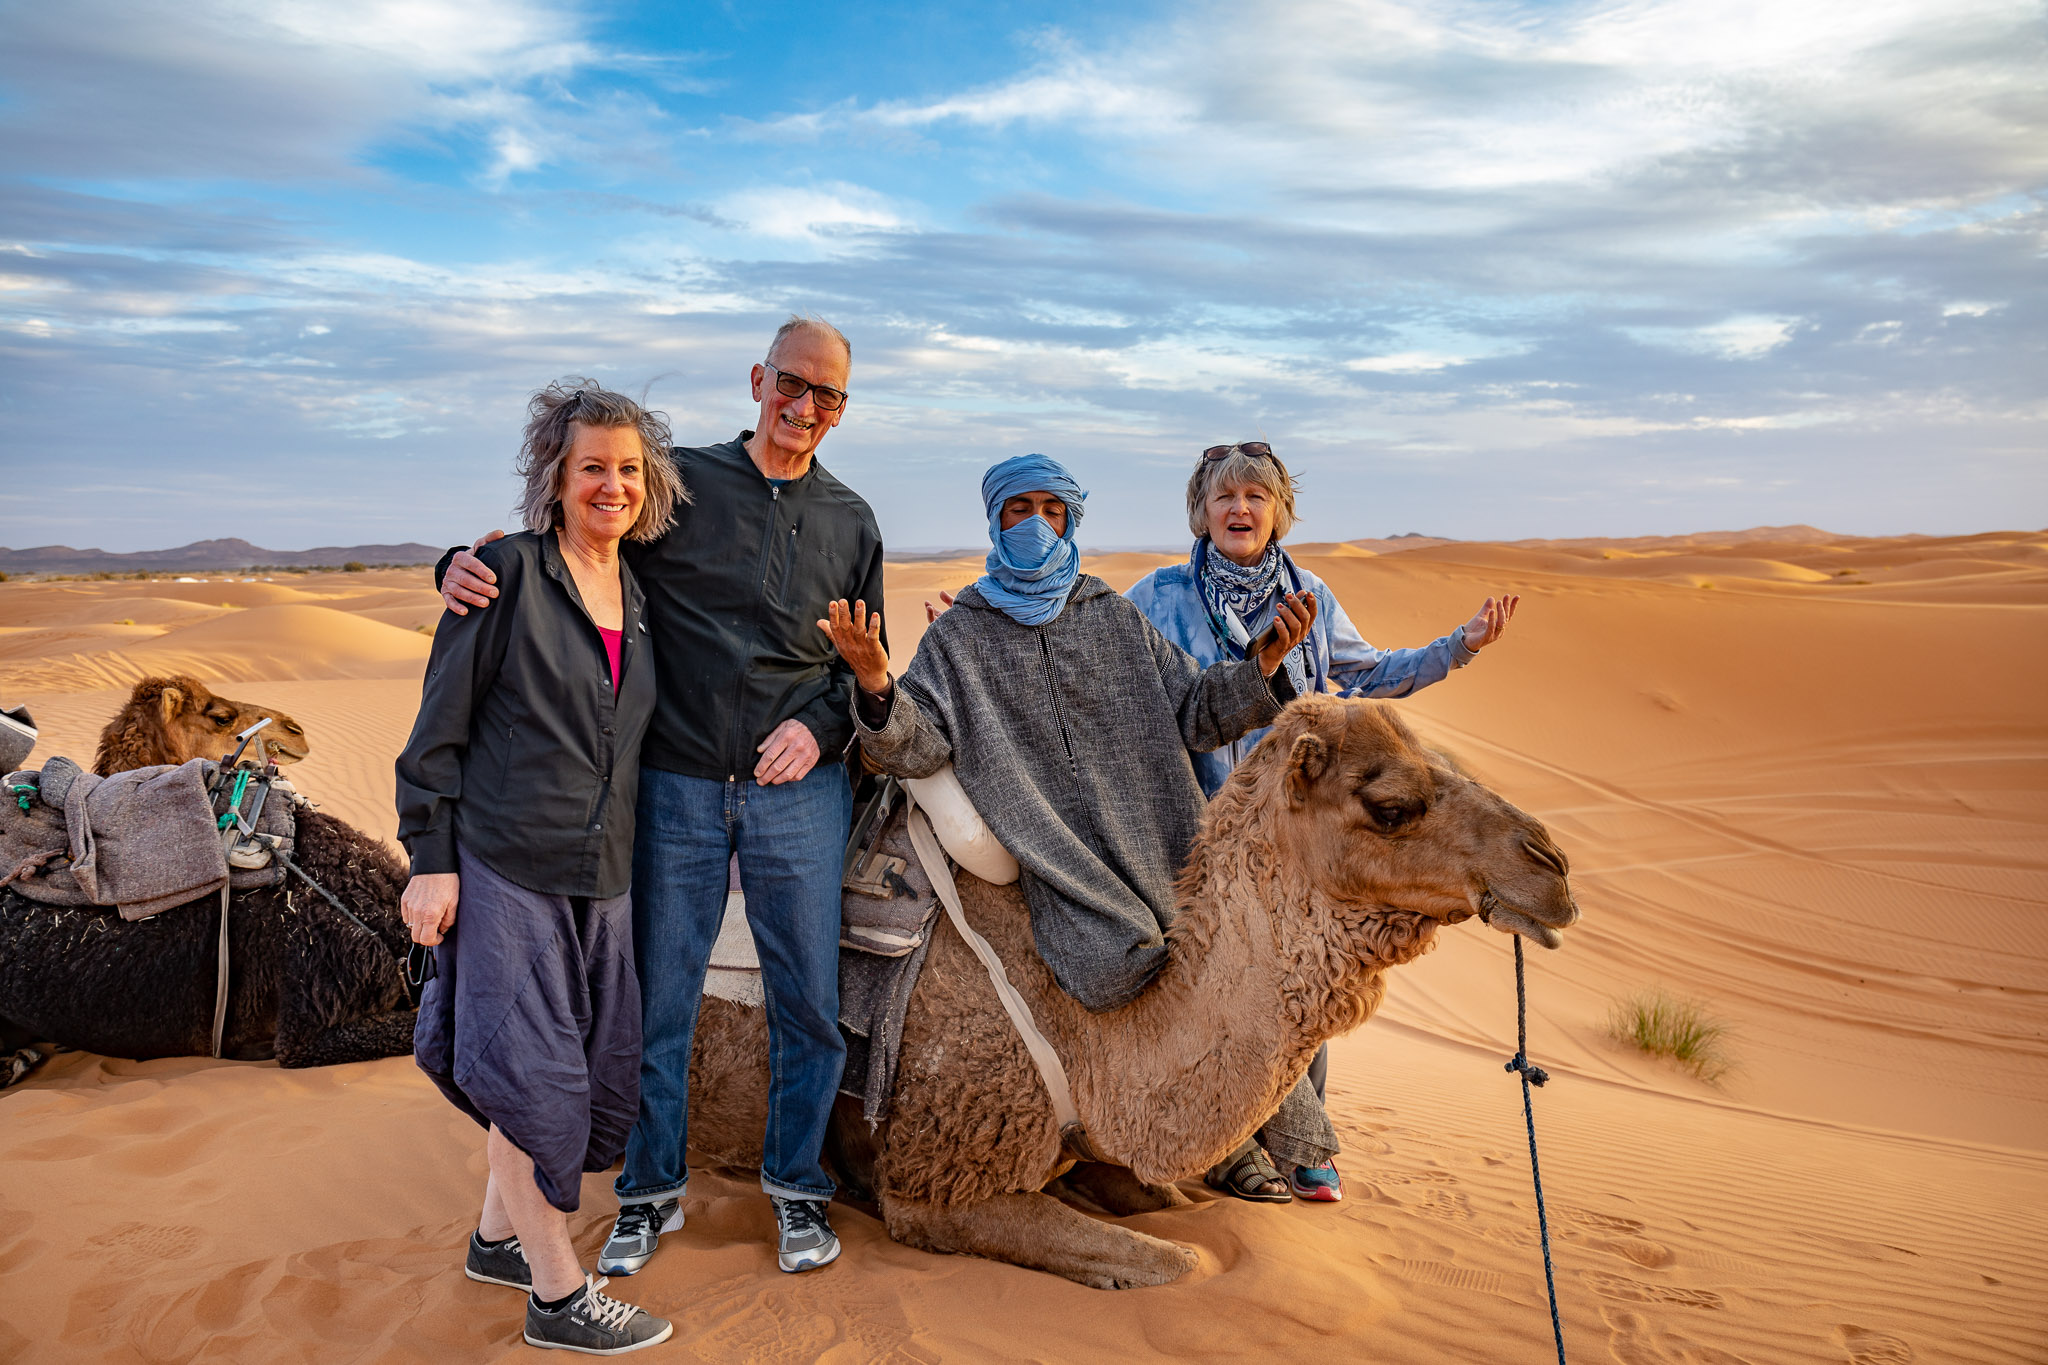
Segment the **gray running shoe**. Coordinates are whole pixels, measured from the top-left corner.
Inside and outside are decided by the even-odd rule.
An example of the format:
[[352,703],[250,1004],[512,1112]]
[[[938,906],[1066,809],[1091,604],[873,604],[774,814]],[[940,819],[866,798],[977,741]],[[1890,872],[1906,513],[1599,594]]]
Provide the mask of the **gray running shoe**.
[[660,1234],[682,1228],[686,1218],[677,1197],[654,1203],[635,1203],[623,1205],[610,1235],[600,1252],[597,1263],[598,1273],[608,1276],[629,1276],[641,1269],[654,1254]]
[[673,1326],[669,1321],[653,1317],[638,1307],[611,1298],[600,1291],[609,1280],[587,1275],[585,1286],[566,1304],[552,1312],[539,1308],[529,1296],[523,1340],[532,1346],[600,1355],[623,1354],[662,1342],[672,1334]]
[[474,1231],[470,1239],[465,1270],[466,1277],[476,1281],[527,1290],[531,1290],[531,1270],[516,1235],[495,1245],[484,1243],[479,1231]]
[[835,1260],[840,1251],[840,1244],[827,1221],[827,1201],[770,1197],[778,1219],[778,1265],[782,1271],[792,1273],[821,1267]]

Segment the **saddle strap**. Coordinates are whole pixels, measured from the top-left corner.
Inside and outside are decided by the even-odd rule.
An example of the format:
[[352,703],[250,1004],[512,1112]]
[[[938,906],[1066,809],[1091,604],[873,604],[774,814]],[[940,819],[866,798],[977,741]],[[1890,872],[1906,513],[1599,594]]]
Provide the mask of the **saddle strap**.
[[1031,1057],[1050,1096],[1063,1145],[1083,1160],[1108,1161],[1093,1145],[1075,1106],[1065,1067],[1037,1024],[1028,1004],[1016,990],[993,946],[967,922],[947,858],[914,797],[906,791],[908,802],[907,827],[915,853],[945,907],[950,922],[984,966],[999,999]]
[[220,922],[217,952],[217,972],[216,993],[211,1040],[212,1057],[222,1058],[228,1001],[230,956],[229,951],[229,914],[230,886],[224,882],[221,891]]

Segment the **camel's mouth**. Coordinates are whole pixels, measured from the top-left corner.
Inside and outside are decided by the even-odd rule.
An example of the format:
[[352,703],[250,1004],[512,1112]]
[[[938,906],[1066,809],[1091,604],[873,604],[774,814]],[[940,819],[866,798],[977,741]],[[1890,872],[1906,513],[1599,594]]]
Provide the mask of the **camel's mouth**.
[[295,752],[277,744],[266,744],[265,749],[266,758],[282,766],[300,761],[306,756],[303,751]]
[[[1519,934],[1549,949],[1562,947],[1563,938],[1559,928],[1541,921],[1533,914],[1501,900],[1492,888],[1481,891],[1476,912],[1483,922],[1503,933]],[[1567,898],[1570,916],[1564,923],[1568,924],[1577,919],[1577,908]]]

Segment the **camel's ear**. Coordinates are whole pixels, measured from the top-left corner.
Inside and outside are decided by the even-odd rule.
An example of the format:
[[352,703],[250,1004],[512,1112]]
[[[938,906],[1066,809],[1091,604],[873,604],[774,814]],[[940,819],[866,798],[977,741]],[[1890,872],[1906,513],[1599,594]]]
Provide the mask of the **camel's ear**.
[[186,701],[184,693],[178,687],[166,685],[159,694],[159,702],[163,723],[169,725],[178,717]]
[[1306,799],[1309,790],[1327,768],[1329,761],[1329,750],[1323,740],[1312,732],[1299,736],[1294,742],[1288,760],[1286,786],[1290,804],[1298,805]]

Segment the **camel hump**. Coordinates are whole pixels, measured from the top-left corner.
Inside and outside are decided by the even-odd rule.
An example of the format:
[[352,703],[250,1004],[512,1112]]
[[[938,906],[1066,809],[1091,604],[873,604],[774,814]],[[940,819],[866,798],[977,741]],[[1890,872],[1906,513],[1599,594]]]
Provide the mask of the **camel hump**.
[[942,847],[962,869],[993,885],[1004,885],[1017,881],[1021,871],[1016,860],[989,829],[965,791],[951,762],[927,777],[901,779],[903,784],[926,814]]

